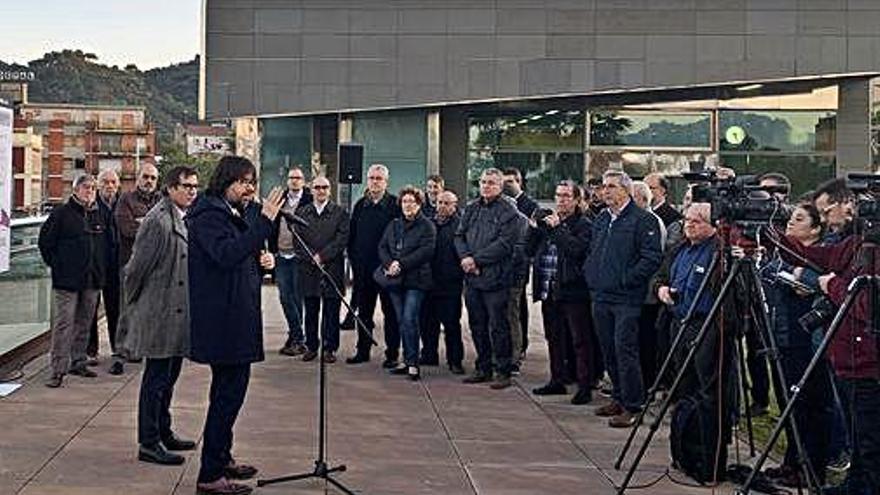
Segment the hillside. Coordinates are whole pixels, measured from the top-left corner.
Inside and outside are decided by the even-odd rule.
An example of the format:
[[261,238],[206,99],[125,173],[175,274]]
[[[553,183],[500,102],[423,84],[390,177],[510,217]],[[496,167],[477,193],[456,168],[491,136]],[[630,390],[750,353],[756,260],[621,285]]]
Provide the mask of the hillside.
[[197,55],[193,60],[143,72],[132,64],[121,69],[116,66],[107,66],[99,63],[95,56],[78,50],[46,53],[42,58],[29,62],[27,66],[0,62],[0,70],[26,70],[35,72],[35,80],[29,84],[29,100],[33,102],[50,103],[118,104],[141,105],[147,107],[148,117],[156,127],[161,145],[170,141],[175,123],[196,120],[197,114],[199,60]]

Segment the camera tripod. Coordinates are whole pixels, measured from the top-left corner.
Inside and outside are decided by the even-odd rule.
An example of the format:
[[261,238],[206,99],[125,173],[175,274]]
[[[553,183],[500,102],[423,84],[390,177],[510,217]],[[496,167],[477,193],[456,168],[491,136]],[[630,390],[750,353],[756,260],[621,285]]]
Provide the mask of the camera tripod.
[[[756,462],[753,470],[742,486],[736,493],[740,495],[748,495],[755,480],[756,473],[760,470],[780,436],[784,422],[792,416],[795,404],[810,378],[822,360],[831,342],[837,333],[860,293],[865,290],[869,290],[869,304],[874,305],[880,292],[880,275],[872,274],[864,274],[854,278],[847,288],[846,295],[843,302],[837,311],[825,335],[799,381],[791,387],[792,394],[780,416],[778,423],[772,431],[765,448]],[[873,244],[866,243],[867,256],[869,269],[874,270],[876,266],[875,261],[875,251],[880,248]],[[876,337],[876,332],[880,327],[878,323],[878,312],[875,307],[871,314],[871,318]],[[878,342],[878,352],[880,352],[880,342]]]
[[[333,485],[340,491],[348,495],[356,495],[341,482],[335,479],[331,475],[338,472],[345,472],[348,468],[343,464],[330,467],[326,460],[326,432],[327,428],[326,395],[326,364],[324,358],[324,336],[322,331],[318,339],[319,343],[318,353],[319,359],[319,387],[318,421],[317,444],[317,454],[314,464],[314,469],[310,472],[289,475],[276,478],[257,481],[257,486],[261,487],[285,482],[316,478],[321,479]],[[320,271],[322,278],[322,283],[332,288],[345,306],[354,316],[357,328],[367,336],[374,346],[378,345],[359,316],[355,313],[338,285],[322,265],[314,260],[314,252],[302,238],[300,234],[287,222],[287,227],[306,254],[313,265]],[[320,325],[323,329],[323,320]]]
[[[759,294],[760,308],[751,307],[752,314],[762,314],[758,331],[770,333],[769,318],[767,312],[763,289],[754,266],[755,261],[751,256],[735,259],[708,313],[703,320],[695,337],[690,342],[685,342],[684,335],[688,324],[693,320],[696,305],[704,295],[721,254],[716,252],[703,280],[692,303],[680,325],[680,330],[674,340],[670,350],[651,388],[627,440],[614,466],[619,470],[652,402],[662,380],[672,363],[673,357],[684,341],[688,348],[687,353],[647,434],[617,491],[621,495],[625,492],[639,464],[675,398],[675,393],[681,385],[689,368],[695,361],[697,352],[706,338],[731,290],[740,279]],[[806,476],[813,486],[818,487],[803,448],[796,423],[791,422],[802,468]],[[785,390],[785,380],[775,347],[775,343],[771,335],[763,340],[771,344],[771,354],[779,380]],[[783,399],[785,404],[790,405],[787,395],[783,390]],[[717,378],[723,382],[725,378],[722,371]],[[723,408],[723,399],[719,397],[718,407]]]

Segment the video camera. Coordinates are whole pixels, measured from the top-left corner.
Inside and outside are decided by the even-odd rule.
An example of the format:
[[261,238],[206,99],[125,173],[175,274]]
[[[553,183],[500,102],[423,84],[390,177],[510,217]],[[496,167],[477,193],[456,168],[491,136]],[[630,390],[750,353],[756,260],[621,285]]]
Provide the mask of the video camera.
[[856,198],[854,221],[856,227],[856,231],[862,234],[865,241],[880,245],[880,174],[851,173],[846,176],[846,187],[852,191]]
[[715,170],[706,170],[699,172],[682,173],[681,177],[692,185],[692,202],[711,203],[711,219],[713,223],[722,222],[732,224],[749,225],[773,223],[779,225],[786,223],[790,215],[789,209],[777,199],[776,194],[786,194],[788,190],[787,186],[760,186],[758,176],[748,175],[735,178],[719,178]]

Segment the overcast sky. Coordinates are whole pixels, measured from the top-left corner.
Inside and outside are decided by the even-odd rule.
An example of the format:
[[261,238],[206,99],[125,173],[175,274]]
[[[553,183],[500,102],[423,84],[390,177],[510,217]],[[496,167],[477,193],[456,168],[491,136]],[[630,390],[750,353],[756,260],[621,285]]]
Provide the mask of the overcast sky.
[[100,63],[122,67],[131,62],[143,70],[189,60],[199,52],[200,20],[201,0],[0,0],[4,28],[0,40],[0,60],[25,64],[49,51],[59,51],[63,49],[80,49],[97,55]]

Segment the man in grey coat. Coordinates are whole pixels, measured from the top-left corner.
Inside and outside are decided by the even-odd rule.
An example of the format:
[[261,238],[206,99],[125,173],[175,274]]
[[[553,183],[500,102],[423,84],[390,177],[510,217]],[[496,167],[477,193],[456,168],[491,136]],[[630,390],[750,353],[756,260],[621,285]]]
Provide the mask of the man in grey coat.
[[125,347],[133,356],[146,358],[140,391],[138,413],[138,458],[142,461],[166,465],[175,465],[184,463],[183,457],[170,451],[195,449],[195,442],[179,439],[171,429],[170,405],[174,386],[180,373],[183,358],[189,354],[190,342],[190,325],[188,289],[188,232],[183,219],[187,210],[196,198],[198,183],[196,172],[188,167],[178,166],[169,171],[164,180],[163,191],[164,197],[144,218],[137,235],[130,260],[124,269],[125,309],[120,329]]

